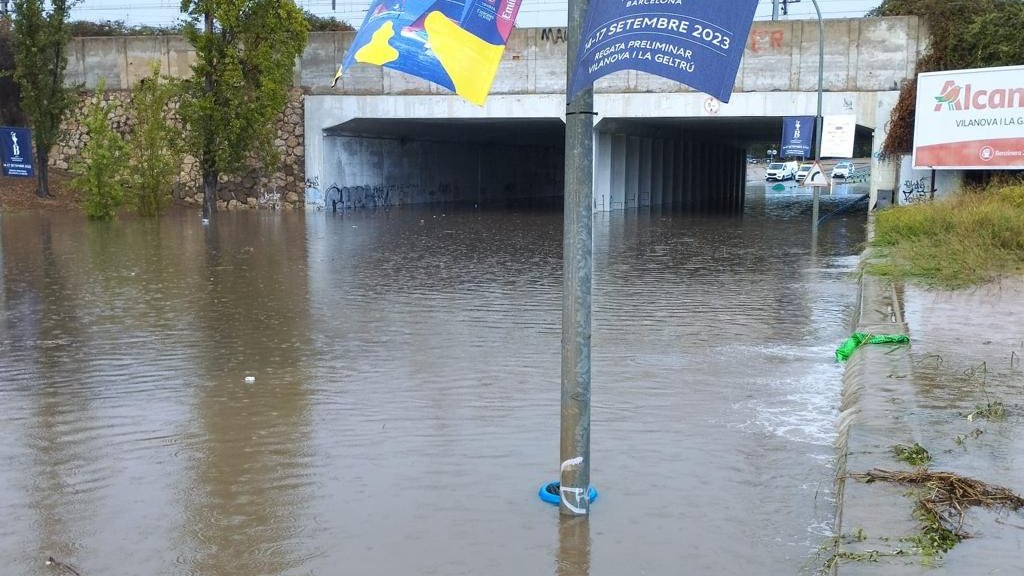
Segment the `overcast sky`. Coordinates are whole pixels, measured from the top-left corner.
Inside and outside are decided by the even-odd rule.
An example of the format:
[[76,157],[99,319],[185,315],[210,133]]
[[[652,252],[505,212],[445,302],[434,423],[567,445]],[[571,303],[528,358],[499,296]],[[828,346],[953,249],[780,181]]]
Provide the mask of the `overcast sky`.
[[[170,25],[179,19],[180,0],[82,0],[72,11],[72,19],[100,21],[105,20],[121,20],[129,24]],[[552,27],[565,25],[567,0],[523,0],[517,23],[518,27]],[[297,0],[301,7],[320,16],[332,16],[349,22],[356,26],[360,25],[371,0],[333,0],[337,3],[332,11],[332,0]],[[863,16],[866,11],[878,5],[881,0],[817,0],[825,18],[847,18]],[[803,19],[814,18],[814,9],[811,0],[800,0],[799,4],[791,4],[789,19]],[[757,19],[762,20],[770,19],[772,11],[771,0],[761,0],[757,13]]]

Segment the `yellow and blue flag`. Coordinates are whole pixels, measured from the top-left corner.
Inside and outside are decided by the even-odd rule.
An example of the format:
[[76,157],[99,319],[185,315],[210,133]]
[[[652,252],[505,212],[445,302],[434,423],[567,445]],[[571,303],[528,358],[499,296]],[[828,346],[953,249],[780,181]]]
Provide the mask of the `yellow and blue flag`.
[[520,0],[375,0],[335,76],[333,86],[350,66],[358,62],[387,67],[421,78],[445,87],[474,104],[483,105],[491,87],[520,6]]

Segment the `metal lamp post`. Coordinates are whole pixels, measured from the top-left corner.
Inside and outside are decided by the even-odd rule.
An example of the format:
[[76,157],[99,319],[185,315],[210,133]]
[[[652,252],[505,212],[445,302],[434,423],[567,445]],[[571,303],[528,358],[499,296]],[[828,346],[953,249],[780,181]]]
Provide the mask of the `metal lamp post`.
[[[819,28],[819,54],[818,73],[817,96],[817,104],[815,120],[815,162],[820,168],[821,153],[821,142],[823,125],[822,108],[823,69],[824,53],[824,27],[821,12],[817,0],[812,0],[817,16]],[[812,194],[813,198],[812,215],[812,230],[816,232],[818,227],[820,197],[819,186],[813,186]]]
[[[590,400],[591,378],[591,315],[593,215],[593,92],[589,86],[567,103],[566,118],[565,188],[563,236],[563,277],[560,452],[559,507],[562,515],[583,516],[588,514],[590,505]],[[573,68],[579,48],[581,31],[589,0],[568,0],[567,87],[571,85]]]

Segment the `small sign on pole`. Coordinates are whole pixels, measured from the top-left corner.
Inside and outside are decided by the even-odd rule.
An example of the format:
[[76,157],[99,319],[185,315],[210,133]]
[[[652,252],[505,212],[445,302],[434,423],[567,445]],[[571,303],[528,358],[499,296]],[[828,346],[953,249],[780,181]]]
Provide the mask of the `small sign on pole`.
[[853,154],[856,126],[856,115],[849,115],[833,115],[825,116],[823,120],[823,129],[821,138],[820,157],[851,158]]
[[782,150],[783,156],[804,158],[812,156],[812,144],[815,127],[815,118],[810,116],[783,117]]
[[819,163],[815,162],[812,168],[802,182],[801,185],[807,187],[830,187],[831,183],[830,180],[823,171]]
[[0,127],[0,150],[2,150],[2,167],[3,175],[15,177],[35,177],[32,152],[32,129],[19,127]]

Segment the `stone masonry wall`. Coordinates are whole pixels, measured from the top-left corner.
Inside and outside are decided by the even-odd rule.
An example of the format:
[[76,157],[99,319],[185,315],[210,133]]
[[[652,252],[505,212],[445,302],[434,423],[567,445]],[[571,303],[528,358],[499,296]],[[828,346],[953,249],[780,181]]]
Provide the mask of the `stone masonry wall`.
[[[218,209],[242,209],[263,207],[289,209],[302,208],[304,203],[304,94],[301,89],[295,88],[290,90],[285,108],[275,122],[277,133],[273,142],[280,158],[276,170],[268,172],[257,166],[239,175],[221,176],[218,192]],[[91,91],[81,95],[78,103],[62,126],[62,137],[51,153],[49,166],[63,170],[70,170],[77,156],[89,137],[82,123],[88,103],[95,95]],[[186,155],[173,192],[175,201],[191,205],[201,205],[203,198],[201,176],[196,158]],[[132,124],[127,112],[131,96],[130,91],[118,90],[103,93],[104,100],[112,105],[111,126],[121,134],[126,134]]]

